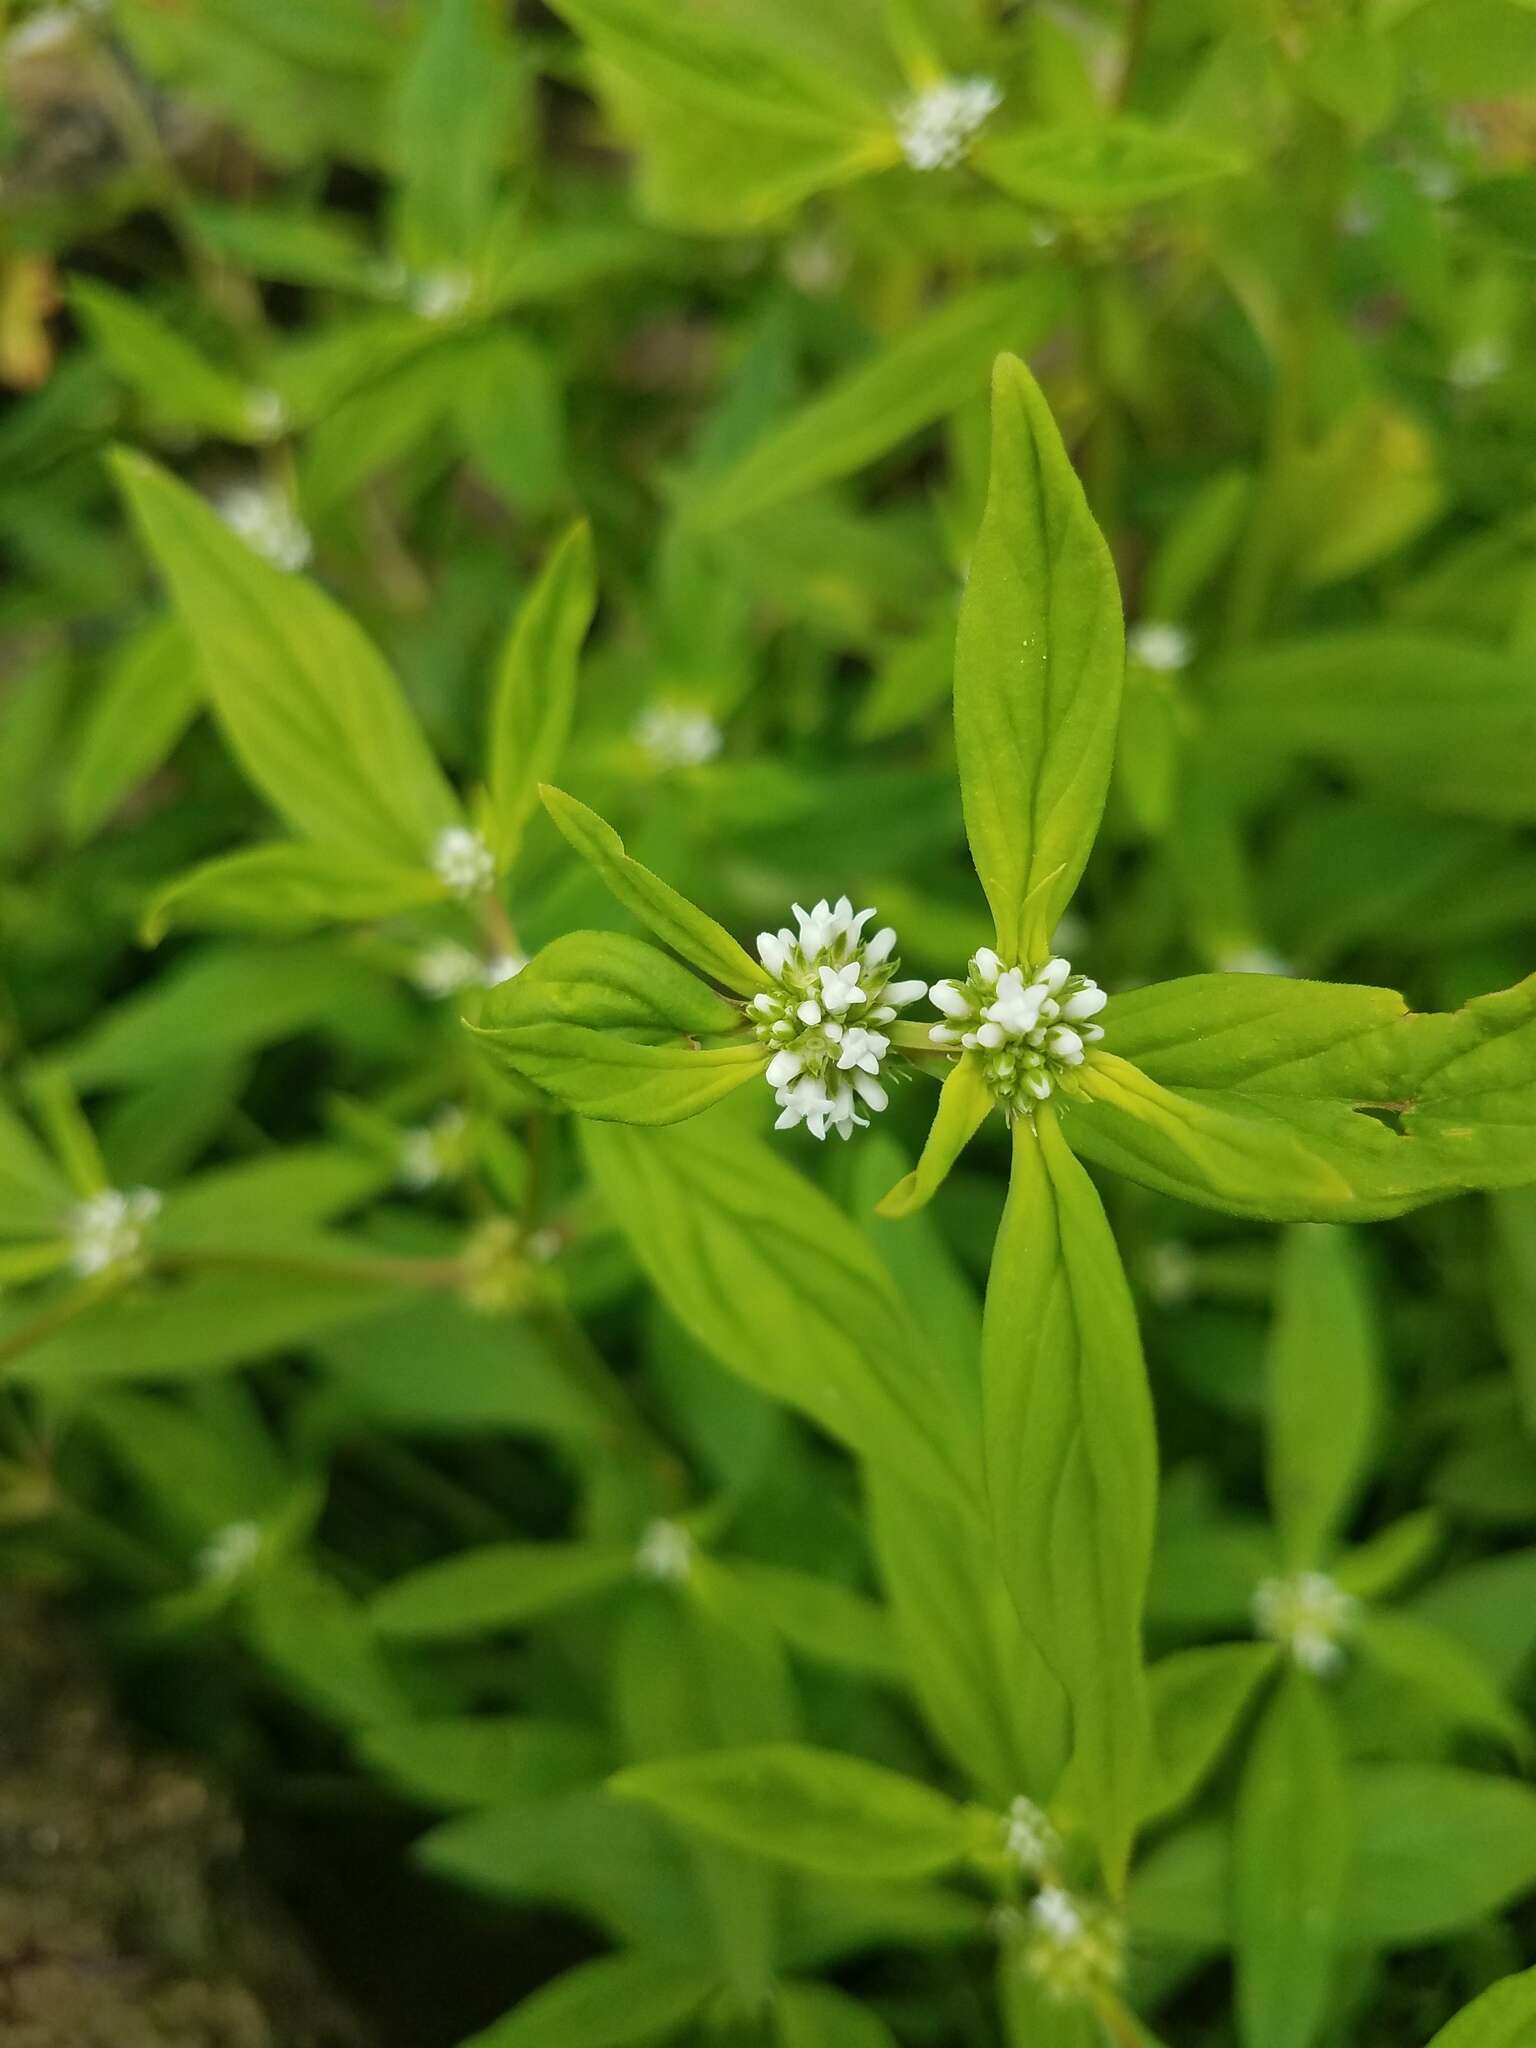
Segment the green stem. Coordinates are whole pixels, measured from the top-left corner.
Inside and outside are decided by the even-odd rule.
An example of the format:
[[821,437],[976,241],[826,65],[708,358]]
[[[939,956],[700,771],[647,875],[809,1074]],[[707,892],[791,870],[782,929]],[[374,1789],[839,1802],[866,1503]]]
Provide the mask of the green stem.
[[543,1301],[532,1311],[532,1318],[554,1345],[572,1380],[606,1418],[608,1448],[638,1461],[650,1470],[666,1505],[677,1505],[686,1494],[686,1473],[675,1452],[653,1430],[624,1385],[602,1357],[578,1320],[559,1302]]

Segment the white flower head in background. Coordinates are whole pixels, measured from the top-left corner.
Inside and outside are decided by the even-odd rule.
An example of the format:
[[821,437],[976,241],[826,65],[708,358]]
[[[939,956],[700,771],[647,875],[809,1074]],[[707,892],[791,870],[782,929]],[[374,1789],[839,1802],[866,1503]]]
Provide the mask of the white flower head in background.
[[1220,955],[1216,962],[1217,971],[1229,973],[1292,976],[1296,973],[1294,965],[1276,951],[1260,945],[1249,945],[1232,949]]
[[402,1133],[397,1162],[397,1176],[402,1185],[422,1191],[461,1173],[466,1163],[467,1121],[461,1109],[447,1108],[429,1123]]
[[431,321],[447,320],[465,311],[473,298],[475,286],[472,274],[462,269],[441,269],[407,282],[411,307],[421,318]]
[[1060,1837],[1043,1810],[1026,1796],[1020,1795],[1011,1802],[1003,1822],[1005,1854],[1026,1874],[1038,1878],[1059,1855],[1061,1847]]
[[962,162],[972,137],[1001,103],[1002,93],[994,81],[984,77],[944,79],[911,96],[893,109],[902,154],[910,167],[921,172],[953,167]]
[[985,1080],[1009,1119],[1045,1100],[1084,1060],[1087,1048],[1105,1035],[1094,1021],[1109,999],[1090,978],[1075,973],[1066,958],[1054,957],[1036,968],[1006,967],[992,948],[983,948],[970,960],[968,980],[935,982],[928,994],[945,1019],[929,1029],[931,1043],[956,1051],[981,1054]]
[[1024,1966],[1053,2000],[1062,2003],[1079,2002],[1119,1982],[1124,1968],[1124,1931],[1118,1916],[1098,1901],[1077,1896],[1056,1884],[1045,1884],[1029,1904],[1023,1947]]
[[1449,365],[1448,376],[1453,386],[1460,391],[1482,390],[1501,379],[1509,370],[1509,354],[1503,343],[1492,335],[1466,342],[1454,355]]
[[1131,626],[1126,635],[1127,655],[1132,662],[1147,670],[1159,673],[1175,673],[1188,666],[1193,654],[1193,637],[1186,628],[1173,622],[1150,620]]
[[703,765],[718,755],[723,745],[723,733],[719,724],[706,710],[677,703],[657,703],[642,713],[632,728],[633,738],[658,766],[667,768]]
[[1287,1577],[1268,1577],[1260,1583],[1253,1596],[1252,1615],[1256,1632],[1278,1643],[1298,1666],[1318,1676],[1328,1676],[1339,1668],[1345,1655],[1341,1644],[1354,1627],[1359,1603],[1324,1572],[1306,1571]]
[[230,485],[213,500],[214,509],[224,524],[258,554],[278,568],[291,573],[304,568],[312,556],[312,539],[284,493],[263,481]]
[[528,964],[526,956],[516,952],[501,952],[484,959],[469,947],[455,940],[445,939],[424,948],[411,963],[410,976],[419,990],[430,999],[443,1000],[474,987],[492,988],[515,977]]
[[883,1110],[889,1100],[879,1073],[891,1040],[882,1028],[926,991],[923,981],[899,979],[895,929],[886,926],[866,940],[863,926],[877,914],[872,907],[856,913],[845,895],[833,905],[823,898],[809,911],[792,905],[798,929],[759,933],[756,951],[776,987],[753,998],[746,1011],[760,1041],[774,1050],[765,1075],[781,1111],[775,1127],[782,1130],[804,1123],[819,1140],[833,1130],[846,1139],[869,1122],[858,1109]]
[[126,1191],[106,1189],[90,1197],[72,1210],[66,1226],[70,1244],[70,1266],[77,1276],[85,1278],[134,1264],[142,1254],[147,1228],[160,1211],[163,1200],[158,1192],[145,1186]]
[[492,887],[495,877],[494,858],[486,841],[480,833],[466,826],[449,826],[440,832],[433,846],[431,857],[431,867],[453,895],[463,898],[485,893]]
[[637,1575],[652,1582],[676,1584],[685,1582],[691,1573],[695,1551],[694,1541],[688,1530],[679,1523],[666,1519],[656,1519],[649,1523],[643,1532],[635,1553],[634,1568]]
[[252,1521],[242,1521],[224,1526],[212,1536],[196,1556],[195,1569],[200,1577],[211,1580],[228,1580],[241,1575],[256,1559],[261,1550],[262,1533],[258,1524]]

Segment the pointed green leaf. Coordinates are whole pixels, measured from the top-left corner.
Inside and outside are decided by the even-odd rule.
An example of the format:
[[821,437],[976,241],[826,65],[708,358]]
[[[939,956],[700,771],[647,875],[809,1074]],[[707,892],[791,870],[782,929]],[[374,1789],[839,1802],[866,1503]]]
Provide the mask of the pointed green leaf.
[[555,772],[572,724],[580,652],[595,610],[596,590],[590,529],[584,521],[574,525],[552,552],[534,586],[521,605],[501,657],[491,709],[488,780],[491,805],[491,840],[500,868],[508,867],[515,856],[542,784]]
[[700,1121],[643,1133],[604,1123],[581,1127],[586,1153],[615,1222],[625,1232],[663,1300],[699,1343],[735,1373],[800,1410],[877,1467],[888,1467],[921,1491],[956,1500],[962,1512],[972,1510],[980,1495],[979,1456],[969,1407],[940,1360],[913,1338],[912,1325],[863,1235],[844,1213],[773,1150],[717,1113]]
[[1354,1246],[1342,1230],[1305,1225],[1288,1233],[1282,1245],[1277,1278],[1276,1311],[1266,1359],[1267,1480],[1285,1564],[1292,1570],[1315,1569],[1328,1563],[1370,1467],[1380,1400],[1380,1358],[1374,1312]]
[[995,1101],[982,1073],[981,1060],[966,1054],[953,1065],[943,1081],[936,1113],[917,1165],[880,1200],[876,1214],[891,1219],[909,1216],[928,1203],[947,1177],[958,1157],[992,1109]]
[[1124,664],[1123,625],[1114,567],[1041,391],[1021,361],[1003,355],[994,374],[992,464],[986,509],[970,565],[957,643],[955,720],[966,824],[972,854],[996,923],[998,950],[1008,962],[1041,960],[1085,864],[1102,812],[1112,764]]
[[897,2048],[896,2038],[876,2013],[833,1985],[817,1983],[785,1983],[778,1986],[775,2015],[779,2048]]
[[556,9],[605,61],[661,97],[705,117],[726,118],[745,129],[818,140],[845,138],[850,152],[895,160],[895,131],[884,108],[844,84],[832,70],[802,61],[768,38],[748,35],[719,18],[718,11],[667,0],[555,0]]
[[1504,1978],[1485,1991],[1434,2036],[1428,2048],[1527,2048],[1530,2041],[1536,2038],[1536,1967],[1520,1974]]
[[70,306],[113,369],[139,392],[158,421],[194,428],[241,443],[270,440],[272,423],[261,394],[213,362],[144,304],[97,280],[76,277],[69,290]]
[[609,1783],[615,1795],[650,1803],[670,1817],[743,1851],[830,1878],[852,1881],[922,1877],[961,1860],[971,1845],[974,1833],[966,1809],[924,1784],[857,1757],[792,1743],[773,1743],[683,1757],[642,1765],[620,1773]]
[[609,1745],[596,1731],[573,1722],[541,1720],[526,1716],[490,1715],[409,1721],[372,1727],[358,1740],[359,1753],[369,1768],[412,1799],[446,1808],[491,1807],[540,1798],[598,1780],[609,1767]]
[[70,1184],[4,1095],[0,1093],[0,1232],[21,1235],[53,1235],[75,1199]]
[[1053,271],[963,293],[877,350],[838,381],[757,440],[738,459],[710,477],[684,501],[683,516],[690,525],[707,531],[742,521],[837,478],[855,473],[919,430],[952,412],[984,386],[995,355],[1006,346],[1025,351],[1054,323],[1062,309],[1061,278]]
[[427,862],[439,831],[460,821],[460,811],[394,678],[360,628],[312,583],[273,568],[228,530],[197,495],[141,455],[120,449],[112,459],[115,473],[198,650],[208,697],[243,771],[299,833],[320,843],[401,865]]
[[65,827],[76,844],[96,833],[133,789],[162,765],[198,712],[201,700],[196,661],[184,629],[172,618],[163,618],[130,636],[120,645],[87,704],[66,775],[61,799]]
[[1163,1817],[1185,1803],[1195,1793],[1224,1753],[1263,1679],[1275,1670],[1278,1653],[1274,1644],[1234,1642],[1175,1652],[1153,1664],[1147,1674],[1152,1726],[1152,1760],[1142,1816],[1143,1822]]
[[553,1542],[544,1544],[500,1544],[463,1552],[405,1575],[375,1595],[371,1611],[375,1626],[385,1635],[428,1641],[523,1626],[529,1621],[600,1595],[625,1582],[633,1570],[632,1546]]
[[973,152],[978,169],[1004,190],[1030,204],[1076,214],[1114,214],[1157,203],[1242,169],[1239,159],[1198,136],[1124,116],[1088,122],[1034,124],[1010,137],[984,137]]
[[269,932],[306,932],[321,924],[371,921],[444,900],[447,892],[439,877],[426,865],[406,866],[345,848],[297,841],[261,846],[211,860],[161,888],[147,906],[140,928],[145,944],[156,944],[172,927]]
[[553,820],[571,845],[589,861],[618,900],[686,961],[737,994],[747,995],[769,988],[770,980],[760,965],[717,923],[644,866],[627,855],[621,837],[594,812],[566,794],[546,785],[539,792]]
[[663,2040],[685,2026],[720,1989],[719,1978],[698,1968],[657,1955],[638,1953],[609,1955],[580,1965],[544,1985],[507,2016],[462,2044],[462,2048],[637,2048]]
[[1493,1675],[1469,1649],[1429,1622],[1405,1614],[1368,1610],[1359,1623],[1357,1636],[1363,1655],[1425,1698],[1455,1724],[1507,1744],[1522,1756],[1530,1754],[1531,1728],[1504,1695]]
[[1275,1694],[1253,1741],[1238,1797],[1232,1876],[1237,1955],[1239,2017],[1244,2048],[1307,2048],[1315,2041],[1328,2010],[1341,1931],[1340,1917],[1352,1847],[1349,1789],[1334,1710],[1313,1680],[1293,1670]]
[[1115,1243],[1095,1190],[1067,1147],[1053,1111],[1042,1108],[1033,1127],[1023,1119],[1014,1127],[1013,1170],[987,1294],[983,1340],[988,1489],[1002,1566],[1024,1625],[1064,1686],[1073,1715],[1073,1772],[1112,1889],[1122,1882],[1141,1800],[1147,1748],[1147,1712],[1141,1660],[1141,1617],[1150,1559],[1156,1480],[1154,1426],[1135,1314]]
[[[605,1120],[644,1125],[670,1124],[694,1115],[764,1072],[766,1049],[743,1030],[742,1012],[657,949],[623,934],[572,933],[551,942],[520,975],[492,990],[473,1029],[482,1045],[523,1079],[581,1114]],[[730,1044],[703,1044],[703,1040],[733,1039]]]

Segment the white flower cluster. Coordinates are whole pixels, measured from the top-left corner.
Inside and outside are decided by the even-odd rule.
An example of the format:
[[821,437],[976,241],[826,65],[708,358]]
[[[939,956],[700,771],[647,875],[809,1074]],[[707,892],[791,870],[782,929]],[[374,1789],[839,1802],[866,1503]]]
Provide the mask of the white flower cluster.
[[952,167],[963,161],[970,139],[1001,103],[1002,93],[994,81],[984,77],[943,79],[894,107],[901,152],[910,167],[921,172]]
[[658,1583],[681,1583],[687,1580],[692,1568],[695,1546],[690,1532],[678,1522],[657,1518],[650,1523],[643,1532],[635,1553],[634,1570],[639,1577]]
[[430,272],[418,278],[405,278],[406,288],[412,309],[422,318],[433,322],[453,318],[467,309],[474,295],[475,280],[468,270],[449,268]]
[[1103,1028],[1092,1022],[1109,998],[1091,979],[1075,974],[1065,958],[1052,958],[1038,968],[1004,967],[997,953],[985,946],[971,959],[967,981],[937,981],[928,993],[947,1021],[932,1027],[928,1037],[936,1045],[983,1053],[986,1082],[1010,1119],[1034,1102],[1048,1099],[1065,1074],[1082,1064],[1087,1046],[1103,1038]]
[[146,1228],[159,1212],[163,1202],[159,1192],[143,1186],[127,1191],[105,1189],[75,1207],[66,1224],[70,1243],[70,1265],[75,1274],[84,1278],[134,1263],[142,1252]]
[[1045,1884],[1030,1903],[1023,1952],[1024,1966],[1051,1998],[1061,2003],[1075,2002],[1118,1982],[1124,1971],[1124,1929],[1117,1915],[1100,1902],[1079,1897],[1057,1884]]
[[777,986],[754,997],[747,1009],[759,1040],[775,1049],[765,1074],[782,1112],[774,1126],[782,1131],[804,1122],[818,1140],[834,1129],[845,1139],[869,1124],[857,1108],[884,1109],[889,1098],[879,1076],[891,1040],[877,1027],[894,1021],[899,1010],[922,996],[927,985],[919,980],[896,980],[896,931],[886,926],[866,941],[862,927],[877,914],[871,907],[854,914],[850,898],[843,896],[832,906],[824,898],[810,911],[792,905],[799,930],[758,935],[758,956]]
[[256,553],[283,571],[297,572],[309,562],[312,552],[311,538],[286,496],[276,489],[258,482],[232,485],[218,495],[213,506],[222,522]]
[[519,953],[499,953],[485,959],[458,941],[445,940],[426,948],[417,956],[411,968],[412,979],[423,994],[434,999],[444,999],[473,987],[491,988],[513,978],[527,966],[527,957]]
[[1003,1822],[1005,1854],[1023,1871],[1033,1877],[1039,1877],[1060,1856],[1061,1838],[1043,1810],[1026,1796],[1020,1795],[1011,1802]]
[[1335,1672],[1343,1660],[1342,1639],[1351,1631],[1358,1609],[1358,1601],[1324,1573],[1307,1570],[1289,1577],[1268,1577],[1260,1583],[1253,1596],[1252,1614],[1256,1632],[1279,1643],[1297,1665],[1319,1677]]
[[723,744],[723,734],[717,721],[706,711],[676,703],[660,703],[650,707],[634,722],[633,735],[636,742],[660,767],[681,767],[703,765],[718,755]]
[[432,849],[431,864],[433,870],[455,896],[465,898],[484,893],[492,887],[495,877],[494,858],[486,841],[479,832],[464,826],[449,826],[439,833]]

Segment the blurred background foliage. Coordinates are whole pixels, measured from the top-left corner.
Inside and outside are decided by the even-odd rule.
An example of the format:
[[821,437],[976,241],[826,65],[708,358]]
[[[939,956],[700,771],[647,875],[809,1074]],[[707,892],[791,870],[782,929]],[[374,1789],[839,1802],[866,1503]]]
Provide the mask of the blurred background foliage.
[[[1439,1007],[1519,979],[1536,931],[1536,319],[1536,8],[1502,0],[568,0],[84,0],[8,13],[0,53],[0,1032],[13,1160],[36,1124],[68,1163],[99,1146],[111,1184],[168,1189],[160,1261],[136,1288],[63,1313],[18,1255],[0,1301],[0,1575],[83,1605],[142,1721],[225,1774],[385,2041],[451,2044],[606,1937],[645,1944],[740,1880],[594,1789],[620,1755],[785,1726],[941,1778],[966,1739],[894,1646],[847,1461],[702,1355],[648,1294],[566,1128],[475,1061],[453,999],[503,949],[624,920],[540,818],[489,935],[453,905],[336,934],[277,908],[142,946],[145,904],[189,865],[268,837],[271,821],[205,715],[196,661],[112,495],[102,453],[124,441],[171,465],[271,562],[318,578],[375,637],[454,779],[474,780],[491,676],[519,598],[575,513],[593,521],[602,596],[561,781],[603,808],[642,856],[741,934],[844,888],[897,924],[910,971],[940,975],[986,937],[963,851],[946,701],[957,597],[986,479],[986,370],[1000,347],[1026,352],[1046,386],[1120,564],[1134,651],[1115,791],[1071,943],[1107,988],[1216,965],[1383,983]],[[1357,1537],[1418,1515],[1404,1599],[1462,1639],[1528,1707],[1536,1617],[1536,1200],[1519,1193],[1443,1205],[1364,1235],[1356,1253],[1386,1388]],[[1262,1367],[1277,1236],[1117,1185],[1107,1199],[1143,1305],[1167,1473],[1154,1646],[1218,1638],[1242,1621],[1263,1521]],[[1354,1963],[1337,2039],[1413,2044],[1532,1946],[1536,1817],[1511,1805],[1493,1878],[1488,1819],[1447,1826],[1470,1866]],[[832,1970],[909,2042],[995,2042],[981,1908],[934,1887],[837,1900],[800,1885],[779,1911],[780,1962]],[[1176,1868],[1133,1956],[1169,2040],[1231,2041],[1219,1940],[1178,1920]],[[373,1597],[400,1576],[484,1543],[552,1546],[517,1598],[424,1631]],[[921,1253],[933,1288],[976,1285],[1002,1199],[1000,1132],[956,1174]],[[1446,1716],[1358,1670],[1345,1693],[1362,1757],[1426,1772],[1467,1757]],[[993,82],[971,160],[926,168],[903,153],[903,109],[943,77]],[[730,1554],[683,1605],[628,1569],[637,1530],[669,1510]],[[931,1107],[913,1087],[860,1157],[798,1158],[850,1203],[898,1173]],[[1523,1794],[1496,1744],[1471,1760]]]

